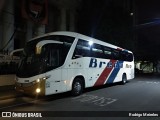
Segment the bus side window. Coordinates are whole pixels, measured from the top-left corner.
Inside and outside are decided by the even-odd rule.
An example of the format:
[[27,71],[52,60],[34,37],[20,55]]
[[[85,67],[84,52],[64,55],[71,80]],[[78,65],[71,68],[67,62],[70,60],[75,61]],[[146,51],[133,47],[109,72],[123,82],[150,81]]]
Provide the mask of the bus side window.
[[120,54],[120,60],[125,61],[129,61],[129,62],[133,61],[133,55],[130,53],[123,51],[121,51]]
[[121,51],[120,54],[120,60],[122,61],[126,61],[126,52],[125,51]]
[[131,53],[127,53],[127,61],[131,62],[132,60],[133,62],[133,55]]
[[113,59],[115,60],[119,60],[120,58],[120,51],[118,50],[113,50]]
[[112,59],[112,49],[107,47],[104,47],[104,51],[105,59]]
[[81,46],[78,46],[77,44],[77,48],[75,50],[74,54],[74,58],[78,58],[83,57],[82,50]]
[[88,41],[83,40],[79,40],[77,44],[72,58],[74,59],[82,57],[89,57],[90,55],[90,47],[88,43]]
[[104,58],[103,48],[104,47],[98,44],[93,44],[92,51],[92,57],[100,58]]

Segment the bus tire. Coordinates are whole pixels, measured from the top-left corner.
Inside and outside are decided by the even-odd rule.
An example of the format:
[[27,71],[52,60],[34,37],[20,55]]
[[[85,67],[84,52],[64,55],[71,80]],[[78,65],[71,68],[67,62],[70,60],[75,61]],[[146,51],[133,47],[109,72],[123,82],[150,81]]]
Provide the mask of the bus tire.
[[72,91],[71,92],[73,96],[77,96],[81,94],[83,91],[83,83],[81,79],[79,78],[75,78],[75,80],[73,82],[72,87]]
[[123,85],[127,83],[127,77],[125,73],[122,75],[122,81],[121,82]]

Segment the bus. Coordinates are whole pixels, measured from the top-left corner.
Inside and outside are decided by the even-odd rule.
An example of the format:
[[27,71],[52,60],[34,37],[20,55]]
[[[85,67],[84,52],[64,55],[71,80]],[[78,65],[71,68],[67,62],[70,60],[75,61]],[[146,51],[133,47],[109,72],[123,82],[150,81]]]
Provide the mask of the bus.
[[47,34],[34,38],[27,42],[24,48],[24,54],[19,66],[16,76],[15,90],[28,94],[37,95],[42,95],[42,96],[60,93],[64,92],[71,91],[72,95],[76,96],[81,94],[85,88],[98,86],[118,82],[125,84],[128,80],[134,79],[134,60],[133,53],[130,51],[116,46],[81,34],[73,32],[61,31],[56,32],[48,33]]

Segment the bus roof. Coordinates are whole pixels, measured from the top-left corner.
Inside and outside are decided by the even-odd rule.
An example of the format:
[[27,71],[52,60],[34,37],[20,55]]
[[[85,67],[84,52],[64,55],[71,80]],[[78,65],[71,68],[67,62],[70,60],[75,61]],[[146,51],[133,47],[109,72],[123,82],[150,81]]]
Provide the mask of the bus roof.
[[43,37],[51,35],[64,35],[73,37],[77,37],[79,33],[74,32],[62,31],[56,31],[58,32],[53,32],[47,33],[43,35],[38,36],[34,38],[33,38],[30,40],[29,41]]
[[[124,49],[120,47],[113,45],[109,43],[105,42],[102,41],[88,36],[80,34],[80,33],[65,31],[56,31],[58,32],[53,32],[47,33],[43,35],[38,36],[34,38],[33,38],[27,42],[34,40],[35,39],[36,39],[47,36],[54,35],[63,35],[73,37],[75,37],[89,41],[93,41],[93,43],[98,43],[98,44],[107,46],[113,48],[117,49],[121,49],[125,50],[127,49]],[[127,50],[129,52],[132,53],[131,51]]]

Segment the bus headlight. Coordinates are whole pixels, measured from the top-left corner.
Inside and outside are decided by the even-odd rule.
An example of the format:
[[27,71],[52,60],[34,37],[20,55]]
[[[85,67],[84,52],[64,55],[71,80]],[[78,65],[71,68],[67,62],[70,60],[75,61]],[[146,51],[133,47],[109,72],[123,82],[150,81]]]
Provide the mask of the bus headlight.
[[36,90],[36,93],[40,93],[41,91],[40,87],[39,89],[38,87]]
[[37,79],[36,81],[38,84],[41,80],[42,79]]
[[39,78],[35,81],[38,83],[43,80],[45,80],[49,78],[48,76],[40,78]]

